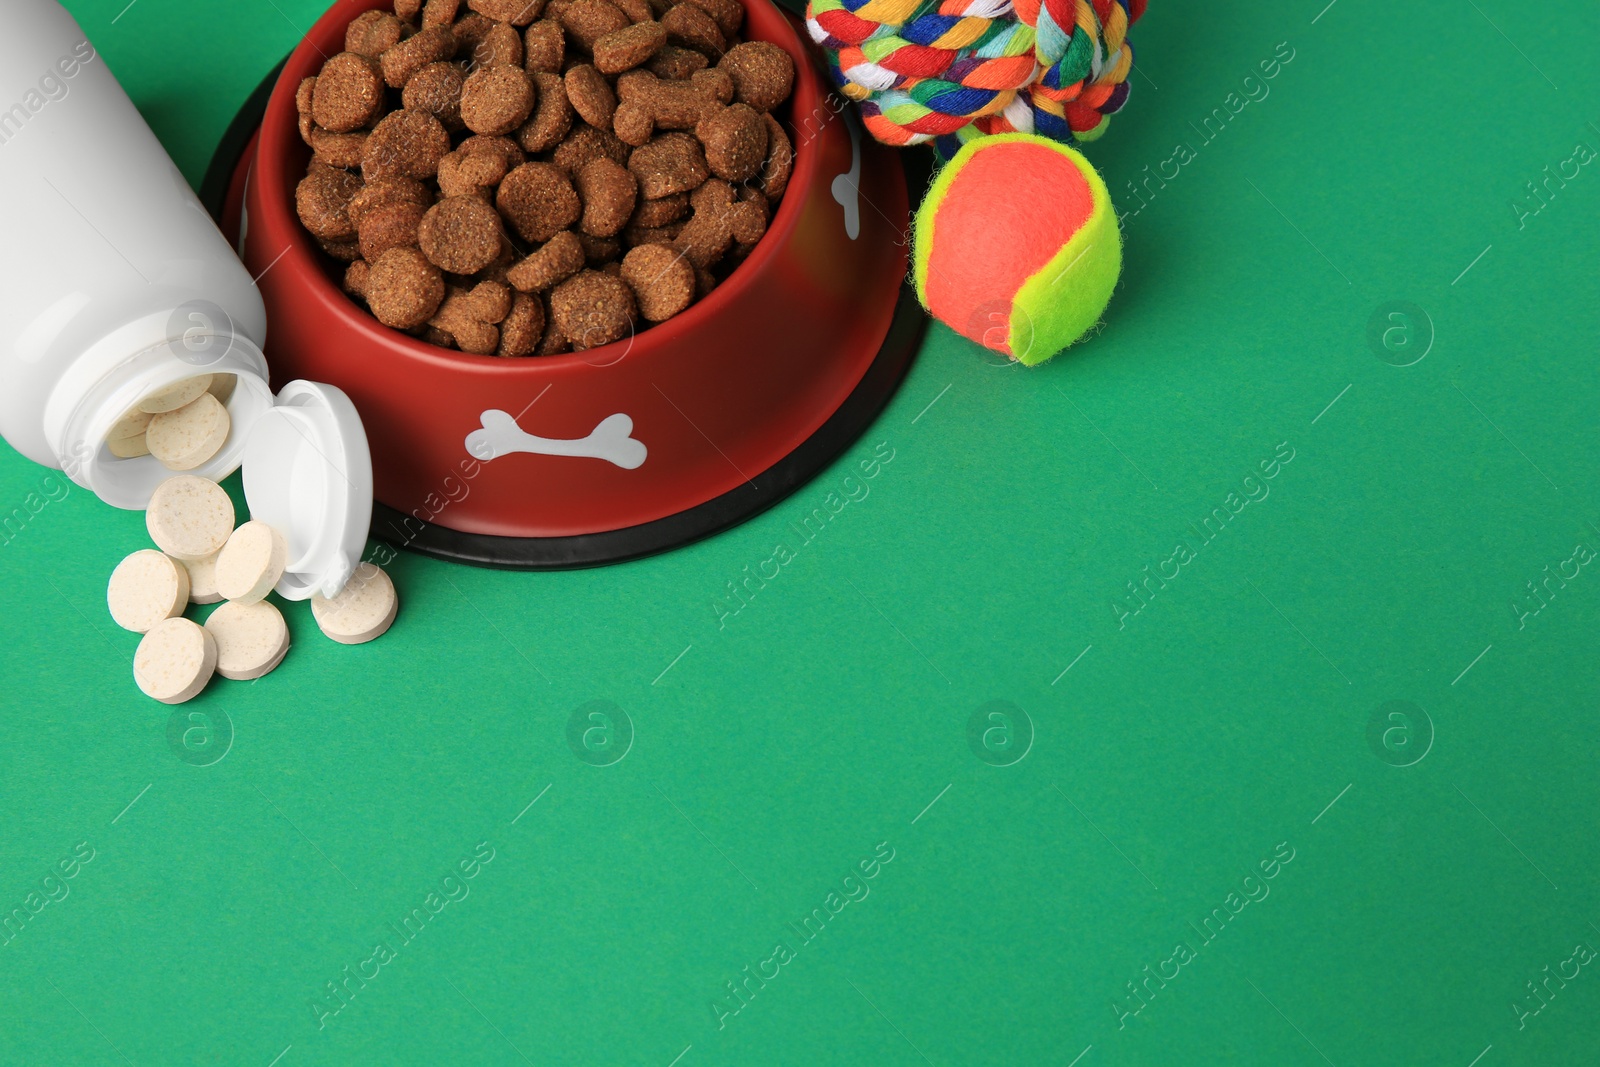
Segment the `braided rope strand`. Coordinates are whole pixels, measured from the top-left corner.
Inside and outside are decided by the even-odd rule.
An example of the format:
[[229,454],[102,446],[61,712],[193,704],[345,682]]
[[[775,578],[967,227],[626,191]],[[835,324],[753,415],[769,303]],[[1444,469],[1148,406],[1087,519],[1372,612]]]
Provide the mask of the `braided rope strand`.
[[831,74],[843,94],[860,105],[865,126],[875,139],[893,145],[929,143],[947,158],[965,141],[988,134],[1029,131],[1070,145],[1098,138],[1129,95],[1127,79],[1135,61],[1127,30],[1144,12],[1145,0],[809,0],[806,23],[812,38],[829,53]]

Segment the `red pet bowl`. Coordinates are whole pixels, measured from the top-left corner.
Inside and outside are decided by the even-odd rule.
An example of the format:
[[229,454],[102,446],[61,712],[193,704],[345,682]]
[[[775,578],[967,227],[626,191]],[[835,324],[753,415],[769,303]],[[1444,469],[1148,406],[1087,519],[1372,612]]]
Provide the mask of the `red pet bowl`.
[[376,499],[374,535],[432,554],[508,568],[578,566],[632,558],[695,540],[763,511],[817,473],[870,424],[904,375],[925,321],[904,293],[908,207],[905,178],[895,154],[874,144],[826,87],[792,22],[765,0],[749,0],[746,36],[775,43],[795,57],[798,76],[784,119],[796,148],[793,178],[764,240],[726,282],[686,312],[623,341],[580,353],[524,358],[483,357],[440,349],[383,326],[339,289],[337,272],[295,216],[294,191],[310,159],[296,127],[295,88],[342,47],[347,23],[387,0],[346,0],[323,17],[284,63],[251,147],[232,169],[234,201],[222,215],[239,217],[243,259],[258,280],[270,319],[266,350],[276,384],[298,378],[338,385],[359,409],[371,445]]

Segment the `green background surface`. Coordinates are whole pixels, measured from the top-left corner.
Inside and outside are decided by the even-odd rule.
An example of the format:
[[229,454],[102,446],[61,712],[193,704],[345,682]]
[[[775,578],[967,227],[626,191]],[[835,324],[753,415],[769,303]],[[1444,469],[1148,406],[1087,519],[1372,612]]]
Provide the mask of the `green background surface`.
[[[1534,602],[1526,586],[1600,545],[1596,443],[1600,165],[1589,163],[1533,216],[1527,184],[1600,139],[1600,23],[1591,5],[1156,2],[1139,30],[1133,101],[1089,152],[1125,213],[1141,204],[1129,187],[1189,146],[1127,221],[1126,274],[1100,337],[1037,370],[1011,369],[936,326],[901,392],[863,441],[791,500],[735,531],[649,561],[571,574],[491,573],[402,554],[391,567],[404,608],[388,637],[353,649],[324,640],[302,604],[285,610],[297,642],[281,669],[256,684],[218,682],[179,714],[189,744],[168,745],[169,711],[140,697],[129,672],[135,642],[105,615],[104,583],[119,558],[147,544],[140,515],[110,510],[81,490],[47,501],[42,467],[0,455],[0,511],[45,501],[1,550],[0,912],[16,908],[81,841],[95,856],[0,952],[0,1064],[931,1064],[1559,1065],[1600,1059],[1600,975],[1593,963],[1537,1000],[1527,987],[1600,938],[1595,823],[1600,575],[1592,563]],[[79,0],[69,5],[193,182],[239,103],[320,12],[319,0]],[[596,699],[624,711],[634,734],[625,759],[597,767],[568,747],[569,721]],[[392,929],[483,841],[495,856],[408,945]],[[894,856],[809,943],[792,929],[880,845]],[[795,558],[720,629],[713,601],[782,542]],[[311,1003],[382,941],[398,952],[320,1028]],[[1135,615],[1112,606],[1183,539],[1198,551]],[[746,1005],[726,989],[782,942],[793,956]],[[1236,493],[1263,492],[1203,548],[1191,527]],[[790,525],[850,485],[858,495],[808,544]],[[1140,1002],[1128,990],[1182,941],[1194,956]],[[1386,338],[1369,343],[1369,321],[1394,300],[1417,306]],[[969,719],[995,700],[1010,716],[969,744]],[[1294,55],[1270,81],[1245,81],[1281,44]],[[1208,139],[1205,116],[1263,90]],[[1278,450],[1294,455],[1270,480],[1245,481]],[[894,457],[871,478],[845,479],[877,450]],[[1219,907],[1231,917],[1209,943],[1196,928]]]

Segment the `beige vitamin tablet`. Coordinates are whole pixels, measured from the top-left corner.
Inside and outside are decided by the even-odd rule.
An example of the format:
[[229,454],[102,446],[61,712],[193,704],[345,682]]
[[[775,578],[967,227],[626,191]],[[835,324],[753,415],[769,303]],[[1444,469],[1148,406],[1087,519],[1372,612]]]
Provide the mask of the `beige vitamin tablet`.
[[145,437],[150,453],[171,470],[192,470],[214,457],[221,449],[227,438],[231,424],[226,408],[211,393],[203,393],[186,406],[153,416]]
[[107,438],[107,448],[115,458],[131,459],[149,455],[150,451],[145,434],[142,432],[125,438]]
[[113,426],[107,434],[107,446],[113,455],[119,458],[137,458],[150,453],[145,441],[145,434],[153,416],[136,408],[124,414]]
[[342,644],[359,644],[373,640],[388,630],[396,617],[398,604],[397,594],[389,577],[382,569],[370,563],[361,563],[344,589],[333,598],[325,598],[319,593],[312,596],[312,614],[325,635]]
[[189,575],[183,564],[152,548],[129,554],[114,570],[108,585],[107,604],[113,620],[123,628],[136,633],[145,633],[162,621],[182,614],[188,602],[190,587]]
[[264,522],[250,520],[234,531],[219,554],[216,563],[216,582],[218,592],[226,599],[248,604],[260,601],[277,585],[287,564],[287,545],[283,535]]
[[217,645],[211,634],[193,621],[179,617],[165,620],[150,630],[140,642],[134,658],[134,675],[139,688],[148,696],[167,704],[177,704],[191,699],[202,691],[214,673],[217,661]]
[[212,382],[212,375],[204,374],[176,382],[162,388],[144,397],[137,406],[139,411],[152,414],[158,414],[178,409],[188,404],[207,391]]
[[218,556],[214,554],[201,560],[182,562],[189,575],[189,603],[197,605],[205,605],[217,603],[225,599],[217,589],[216,566]]
[[213,375],[207,391],[220,402],[226,404],[234,392],[238,379],[236,375],[229,373],[219,373]]
[[216,609],[206,621],[205,628],[214,639],[217,650],[216,673],[229,680],[255,680],[272,671],[282,662],[290,643],[288,628],[279,610],[268,601],[253,603],[229,602]]
[[231,499],[215,482],[197,476],[183,475],[164,480],[155,490],[146,511],[147,530],[157,547],[168,555],[185,562],[202,560],[220,552],[233,531],[235,515]]

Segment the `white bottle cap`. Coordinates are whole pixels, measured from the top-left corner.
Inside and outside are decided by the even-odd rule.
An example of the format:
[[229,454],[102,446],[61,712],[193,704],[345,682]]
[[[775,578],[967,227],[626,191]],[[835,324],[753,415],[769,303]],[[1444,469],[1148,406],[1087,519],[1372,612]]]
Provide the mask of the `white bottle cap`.
[[287,600],[304,600],[319,592],[330,598],[342,590],[360,561],[370,526],[374,489],[370,453],[361,418],[347,395],[337,387],[300,380],[288,383],[279,393],[274,407],[260,413],[248,429],[241,456],[244,491],[252,517],[282,532],[288,543],[288,564],[276,591]]

